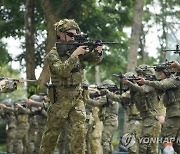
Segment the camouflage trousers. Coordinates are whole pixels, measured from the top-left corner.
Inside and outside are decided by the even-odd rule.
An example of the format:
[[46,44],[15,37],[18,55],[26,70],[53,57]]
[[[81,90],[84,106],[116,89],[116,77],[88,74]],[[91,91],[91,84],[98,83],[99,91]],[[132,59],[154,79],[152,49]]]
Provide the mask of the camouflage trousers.
[[58,149],[60,154],[69,154],[70,153],[69,150],[69,145],[68,144],[70,140],[70,133],[71,127],[70,129],[69,125],[67,120],[64,126],[64,128],[60,136],[59,137],[59,138],[57,146],[57,150]]
[[161,129],[161,126],[159,122],[156,118],[157,117],[148,117],[144,119],[143,119],[142,123],[142,127],[140,137],[138,140],[139,142],[139,154],[158,154],[158,143],[157,138],[158,140]]
[[111,116],[107,116],[105,119],[104,121],[103,119],[103,124],[102,139],[101,143],[103,150],[103,154],[111,154],[112,152],[112,141],[114,132],[117,130],[118,126],[118,116],[116,115],[109,115]]
[[178,118],[178,116],[176,117],[171,117],[166,119],[163,125],[161,133],[161,137],[164,139],[162,143],[162,150],[164,147],[163,143],[166,142],[173,142],[173,147],[177,154],[179,154],[180,152],[180,115]]
[[36,152],[35,146],[37,137],[37,128],[35,127],[31,127],[31,125],[29,130],[28,137],[28,144],[27,153],[30,154],[35,154]]
[[47,121],[44,134],[43,135],[40,148],[40,154],[53,154],[54,151],[58,141],[59,136],[62,134],[64,127],[68,118],[69,122],[69,127],[71,128],[69,146],[70,154],[84,154],[85,152],[85,125],[84,127],[86,114],[85,111],[85,106],[83,100],[82,102],[82,97],[75,98],[67,97],[62,97],[58,96],[57,101],[49,106],[47,113]]
[[29,124],[27,123],[19,123],[16,129],[15,143],[14,147],[15,145],[15,153],[18,154],[27,154],[28,142],[28,136]]
[[16,132],[16,128],[8,128],[7,132],[5,133],[7,133],[7,137],[6,141],[7,145],[7,154],[10,154],[14,152],[14,148],[15,138]]
[[130,146],[128,146],[128,154],[137,154],[138,152],[139,145],[138,143],[138,139],[140,136],[141,130],[141,126],[142,128],[141,123],[143,121],[139,120],[132,120],[134,119],[130,120],[129,119],[126,133],[132,135],[133,135],[133,136],[135,140],[134,144]]

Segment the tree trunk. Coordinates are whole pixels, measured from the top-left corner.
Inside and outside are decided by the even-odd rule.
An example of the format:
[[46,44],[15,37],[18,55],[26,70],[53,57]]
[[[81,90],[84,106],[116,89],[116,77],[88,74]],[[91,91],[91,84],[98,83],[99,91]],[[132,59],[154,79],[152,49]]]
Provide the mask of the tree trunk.
[[[131,33],[130,50],[128,57],[128,61],[127,72],[134,72],[135,68],[137,65],[137,58],[138,54],[139,40],[141,39],[139,39],[141,31],[142,21],[143,12],[144,0],[135,0],[134,12],[133,21],[132,29]],[[125,113],[124,122],[124,133],[126,129],[127,131],[127,116]]]
[[137,65],[138,48],[139,46],[139,39],[141,31],[142,21],[143,10],[144,0],[135,0],[134,12],[133,21],[132,29],[131,33],[130,50],[128,57],[128,64],[127,69],[128,73],[129,71],[134,72],[134,70]]
[[[27,79],[35,79],[35,55],[34,38],[34,28],[33,24],[34,16],[34,0],[26,0],[26,4],[25,5],[26,9],[25,16],[25,46],[26,50],[25,54],[26,66],[26,75]],[[35,86],[30,83],[27,84],[27,89],[28,95],[32,95],[34,92],[30,89],[35,89],[30,87],[33,86]]]
[[[47,42],[46,47],[45,51],[46,49],[46,54],[48,53],[55,44],[56,38],[54,27],[54,24],[57,20],[58,22],[58,18],[55,15],[55,13],[53,13],[51,5],[49,0],[41,0],[41,3],[47,24]],[[46,92],[46,90],[45,83],[49,81],[50,76],[50,72],[46,61],[44,61],[44,64],[43,69],[38,80],[39,80],[40,91],[42,92]]]
[[100,84],[101,81],[100,76],[100,66],[98,65],[96,66],[95,67],[95,82],[96,84]]

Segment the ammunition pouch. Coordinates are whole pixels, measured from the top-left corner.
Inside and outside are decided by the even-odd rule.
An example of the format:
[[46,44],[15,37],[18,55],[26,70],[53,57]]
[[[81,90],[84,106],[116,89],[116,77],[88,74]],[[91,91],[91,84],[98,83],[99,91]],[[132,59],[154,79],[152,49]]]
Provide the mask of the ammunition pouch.
[[24,123],[28,122],[28,115],[24,114],[21,114],[17,116],[18,123]]
[[57,99],[56,92],[56,90],[54,86],[52,86],[48,88],[48,98],[49,98],[51,103],[55,103]]
[[58,89],[57,87],[56,91],[57,89],[56,93],[57,91],[57,97],[62,98],[64,97],[69,98],[76,98],[80,96],[82,97],[82,90],[77,90],[63,89]]

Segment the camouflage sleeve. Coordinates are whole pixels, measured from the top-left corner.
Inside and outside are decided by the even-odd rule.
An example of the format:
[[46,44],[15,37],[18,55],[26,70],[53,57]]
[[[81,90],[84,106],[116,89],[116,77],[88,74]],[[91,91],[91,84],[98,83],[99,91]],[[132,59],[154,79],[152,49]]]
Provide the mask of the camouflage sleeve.
[[76,63],[77,63],[78,59],[79,58],[72,55],[65,61],[63,62],[61,61],[58,54],[56,50],[56,48],[54,48],[47,54],[46,59],[47,61],[51,71],[55,74],[65,77],[70,77],[71,75],[71,71]]
[[141,94],[147,93],[153,91],[153,88],[148,86],[140,86],[129,81],[128,80],[128,84],[129,88],[133,90],[134,91],[135,91],[139,93],[143,93]]
[[100,107],[107,103],[107,98],[105,97],[101,97],[98,99],[89,99],[87,102],[87,104],[92,106],[95,107]]
[[99,53],[96,51],[92,51],[94,52],[90,52],[85,55],[83,56],[85,57],[83,57],[85,61],[87,61],[91,63],[97,64],[101,62],[103,58],[103,53]]
[[109,91],[108,92],[107,97],[113,101],[120,102],[122,101],[122,96],[120,95],[115,94]]
[[14,112],[14,109],[11,107],[6,107],[8,106],[4,107],[4,111],[8,113],[10,113]]
[[24,107],[19,107],[18,110],[19,113],[26,114],[31,114],[31,113],[30,109],[28,109]]
[[166,90],[179,87],[180,85],[180,81],[176,80],[174,77],[170,77],[172,78],[168,78],[160,81],[151,81],[145,80],[144,84],[154,87],[156,89],[162,90]]
[[30,106],[36,107],[40,107],[38,106],[43,107],[43,103],[35,101],[32,102],[34,103]]

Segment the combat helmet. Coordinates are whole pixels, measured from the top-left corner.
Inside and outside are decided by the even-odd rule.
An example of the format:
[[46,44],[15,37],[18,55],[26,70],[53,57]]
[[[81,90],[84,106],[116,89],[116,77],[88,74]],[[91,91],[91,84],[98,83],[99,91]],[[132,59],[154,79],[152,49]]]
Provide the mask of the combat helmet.
[[44,96],[42,96],[34,94],[35,95],[33,95],[29,98],[31,99],[38,102],[43,102],[44,100]]
[[124,74],[125,77],[129,77],[136,76],[136,73],[130,72],[128,72]]
[[76,29],[77,33],[81,33],[79,32],[81,31],[79,26],[75,21],[74,19],[62,19],[64,20],[60,20],[60,21],[55,23],[54,26],[55,24],[55,28],[56,32],[65,32],[71,29]]
[[112,80],[106,79],[108,80],[103,80],[105,81],[101,82],[100,87],[106,87],[115,85],[115,84]]
[[155,71],[153,67],[152,69],[149,65],[143,64],[141,65],[139,65],[139,66],[135,68],[136,73],[139,74],[141,73],[145,75],[155,75]]

